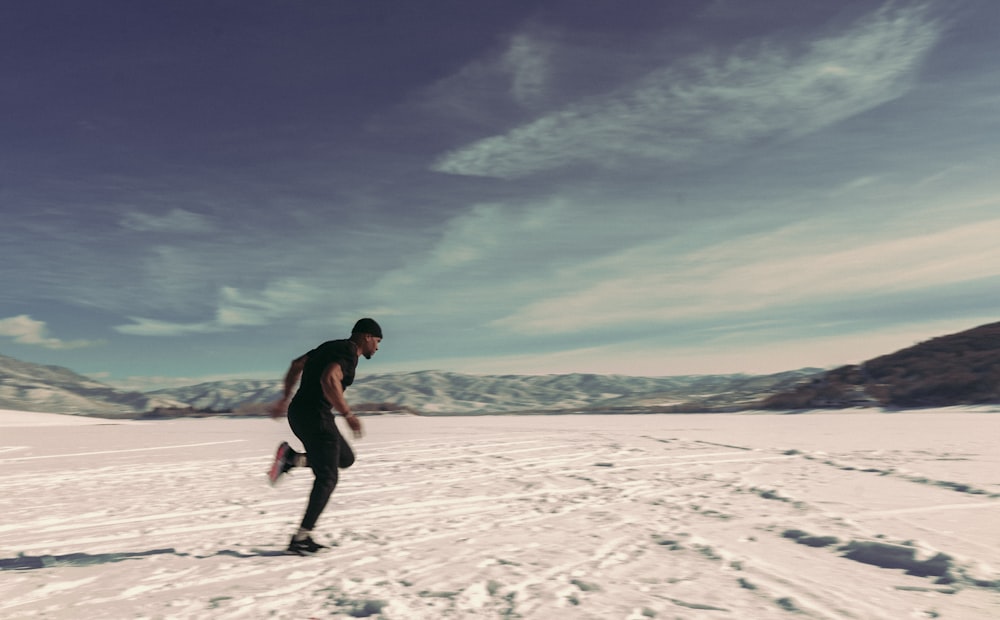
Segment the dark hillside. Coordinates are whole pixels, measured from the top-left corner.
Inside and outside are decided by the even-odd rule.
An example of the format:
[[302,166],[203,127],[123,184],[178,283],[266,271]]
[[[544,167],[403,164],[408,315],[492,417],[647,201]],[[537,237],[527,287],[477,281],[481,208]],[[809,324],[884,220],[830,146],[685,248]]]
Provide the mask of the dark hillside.
[[792,409],[818,407],[836,408],[863,405],[877,405],[897,407],[926,407],[1000,402],[1000,323],[992,323],[962,332],[932,339],[893,353],[875,358],[860,365],[845,366],[831,371],[790,391],[773,395],[763,401],[763,407],[773,409]]

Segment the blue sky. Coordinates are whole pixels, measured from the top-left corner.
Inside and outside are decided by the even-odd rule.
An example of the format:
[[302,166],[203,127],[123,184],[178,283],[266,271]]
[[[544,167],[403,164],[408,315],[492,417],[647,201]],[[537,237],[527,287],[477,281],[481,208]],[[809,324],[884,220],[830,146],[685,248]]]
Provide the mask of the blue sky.
[[3,3],[0,17],[0,353],[26,361],[63,365],[112,384],[142,388],[228,377],[279,377],[289,360],[323,340],[346,336],[357,317],[374,316],[386,331],[382,349],[362,373],[434,369],[505,374],[588,372],[646,375],[764,372],[858,362],[936,336],[998,320],[1000,289],[1000,5],[990,0],[911,2],[766,0],[415,2],[192,1],[71,3],[44,0]]

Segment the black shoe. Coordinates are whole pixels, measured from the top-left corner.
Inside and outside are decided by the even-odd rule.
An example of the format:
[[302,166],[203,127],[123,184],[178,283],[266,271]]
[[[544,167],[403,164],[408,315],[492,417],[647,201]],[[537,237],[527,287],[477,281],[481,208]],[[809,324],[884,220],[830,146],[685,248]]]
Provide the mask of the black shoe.
[[287,442],[282,442],[277,449],[272,465],[268,473],[268,477],[271,485],[275,485],[281,476],[291,469],[294,465],[295,453]]
[[314,554],[330,547],[320,544],[314,541],[310,535],[305,538],[300,540],[297,540],[293,537],[287,549],[287,552],[294,554],[305,556]]

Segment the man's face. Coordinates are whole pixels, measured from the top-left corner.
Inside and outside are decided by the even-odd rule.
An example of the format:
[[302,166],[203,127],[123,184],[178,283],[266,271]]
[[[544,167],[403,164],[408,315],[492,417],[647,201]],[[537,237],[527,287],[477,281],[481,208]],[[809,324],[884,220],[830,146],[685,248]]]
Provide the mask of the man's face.
[[361,347],[361,353],[366,359],[370,359],[377,351],[382,338],[367,334],[366,334]]

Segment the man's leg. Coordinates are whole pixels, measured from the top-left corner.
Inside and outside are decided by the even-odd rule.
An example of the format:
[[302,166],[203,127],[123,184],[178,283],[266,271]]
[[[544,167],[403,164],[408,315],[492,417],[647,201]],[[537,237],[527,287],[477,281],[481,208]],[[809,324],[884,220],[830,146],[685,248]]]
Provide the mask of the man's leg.
[[[325,434],[304,441],[309,468],[313,469],[315,477],[308,504],[301,525],[300,534],[304,529],[307,533],[314,528],[319,517],[325,508],[338,482],[338,470],[340,446],[344,440],[339,435],[333,436]],[[350,458],[353,462],[353,453]]]
[[289,551],[301,554],[313,553],[324,547],[312,540],[311,533],[335,488],[339,478],[338,468],[348,468],[354,463],[354,453],[332,422],[332,418],[328,421],[321,418],[318,425],[313,424],[314,420],[290,415],[289,421],[293,431],[302,442],[305,448],[305,454],[295,453],[295,466],[308,466],[313,470],[315,478],[301,526],[289,544]]

